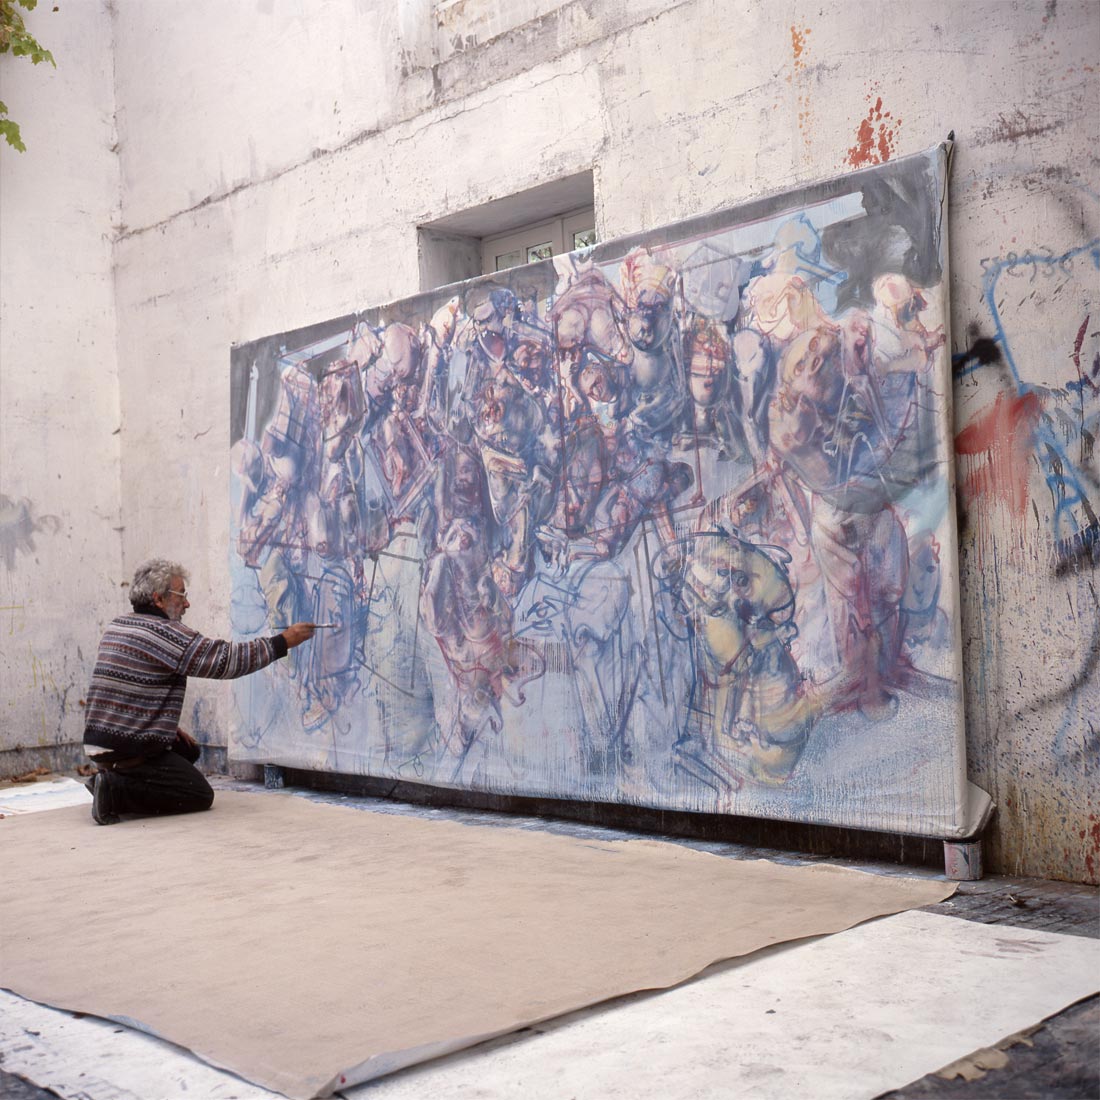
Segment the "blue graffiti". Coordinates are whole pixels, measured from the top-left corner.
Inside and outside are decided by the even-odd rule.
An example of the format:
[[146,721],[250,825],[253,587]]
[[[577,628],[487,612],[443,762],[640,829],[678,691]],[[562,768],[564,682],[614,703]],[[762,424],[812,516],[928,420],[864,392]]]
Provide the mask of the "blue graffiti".
[[[1051,418],[1044,414],[1035,427],[1035,457],[1043,473],[1052,503],[1052,531],[1057,551],[1082,544],[1083,532],[1095,527],[1097,518],[1085,487],[1085,475],[1068,454]],[[1072,276],[1078,259],[1086,261],[1095,270],[1100,270],[1100,240],[1099,236],[1086,244],[1057,255],[1037,253],[1029,250],[1021,254],[1010,252],[1001,260],[983,260],[983,298],[993,322],[995,340],[1018,396],[1040,392],[1022,378],[1012,343],[1007,334],[1001,305],[998,298],[1004,276],[1017,277],[1029,272],[1029,284],[1040,278],[1053,278],[1058,275]],[[980,357],[962,355],[956,357],[956,378],[966,377],[984,365]],[[1067,383],[1066,390],[1080,395],[1086,380],[1095,394],[1096,388],[1087,377]]]

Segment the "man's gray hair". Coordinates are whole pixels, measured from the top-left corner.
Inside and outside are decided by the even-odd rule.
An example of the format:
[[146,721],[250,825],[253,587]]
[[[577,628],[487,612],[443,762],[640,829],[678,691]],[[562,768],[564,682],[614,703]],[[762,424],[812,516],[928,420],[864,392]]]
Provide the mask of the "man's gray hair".
[[133,606],[147,605],[152,603],[154,594],[167,592],[171,587],[173,577],[181,577],[186,585],[190,578],[188,571],[179,563],[163,559],[151,559],[139,565],[134,574],[129,593],[129,597]]

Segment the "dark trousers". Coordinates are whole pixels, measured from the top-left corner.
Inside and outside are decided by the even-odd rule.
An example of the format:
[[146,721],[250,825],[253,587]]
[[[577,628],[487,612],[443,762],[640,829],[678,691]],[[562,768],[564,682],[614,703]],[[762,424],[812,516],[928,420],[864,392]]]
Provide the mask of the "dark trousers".
[[186,813],[210,809],[215,794],[205,778],[191,762],[175,750],[168,750],[160,754],[135,763],[128,762],[102,768],[106,785],[108,813],[152,815]]

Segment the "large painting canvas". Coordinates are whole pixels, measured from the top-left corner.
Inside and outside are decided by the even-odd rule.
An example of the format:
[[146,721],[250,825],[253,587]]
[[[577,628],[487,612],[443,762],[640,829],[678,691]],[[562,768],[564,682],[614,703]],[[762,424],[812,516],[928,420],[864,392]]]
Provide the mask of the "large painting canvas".
[[926,835],[961,835],[966,798],[947,358],[946,148],[925,154],[235,348],[232,354],[233,622],[238,635],[252,638],[301,619],[325,624],[315,638],[262,674],[236,683],[233,757],[483,791],[773,817]]

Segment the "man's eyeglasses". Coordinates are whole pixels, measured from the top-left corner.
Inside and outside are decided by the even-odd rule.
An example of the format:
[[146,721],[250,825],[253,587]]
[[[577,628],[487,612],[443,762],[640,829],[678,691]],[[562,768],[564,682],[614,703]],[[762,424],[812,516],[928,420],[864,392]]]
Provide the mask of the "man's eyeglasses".
[[180,597],[184,599],[188,599],[188,593],[186,589],[182,591],[177,591],[170,589],[163,594],[168,595],[172,595]]

